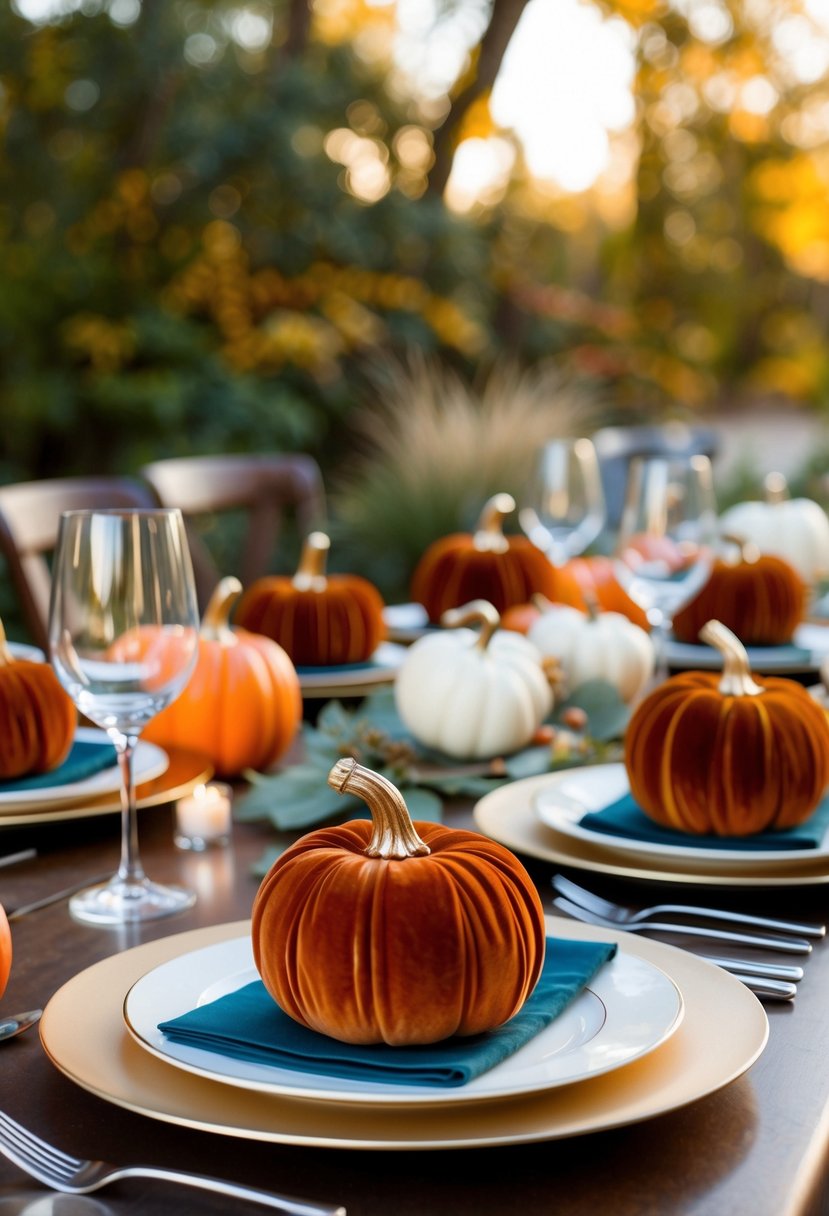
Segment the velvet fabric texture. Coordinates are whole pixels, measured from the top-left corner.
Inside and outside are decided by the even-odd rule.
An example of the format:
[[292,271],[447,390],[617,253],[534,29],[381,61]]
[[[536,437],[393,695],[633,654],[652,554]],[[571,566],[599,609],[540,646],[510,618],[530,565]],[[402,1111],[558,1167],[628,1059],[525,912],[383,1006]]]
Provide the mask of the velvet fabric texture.
[[505,550],[477,548],[472,534],[457,533],[441,538],[427,549],[414,571],[411,587],[412,599],[424,605],[431,623],[437,624],[444,612],[478,599],[487,600],[500,614],[509,607],[530,601],[534,594],[540,594],[551,600],[556,599],[559,583],[556,571],[546,556],[525,537],[509,536]]
[[328,575],[322,588],[299,588],[290,577],[271,576],[256,580],[241,597],[234,619],[240,627],[265,635],[280,644],[298,667],[322,667],[361,663],[371,656],[385,635],[382,596],[372,584],[358,575]]
[[256,966],[269,992],[288,1016],[324,1034],[348,1042],[406,1045],[483,1032],[508,1020],[521,1007],[538,980],[544,958],[545,926],[541,900],[523,865],[506,848],[477,833],[449,829],[438,824],[418,822],[414,828],[432,852],[398,861],[366,857],[373,826],[363,819],[309,833],[279,857],[260,886],[252,911],[252,941]]
[[65,760],[71,749],[77,722],[77,711],[49,664],[13,658],[3,645],[0,649],[0,780],[9,781],[35,774],[50,772]]
[[733,564],[722,561],[716,561],[708,580],[693,599],[673,616],[672,631],[680,641],[696,642],[701,628],[711,619],[717,619],[728,628],[746,645],[772,646],[789,642],[795,629],[803,618],[806,602],[806,587],[796,570],[787,562],[775,556],[765,555],[753,561],[741,560]]
[[170,1040],[235,1058],[303,1072],[364,1081],[429,1086],[460,1086],[494,1067],[548,1026],[584,988],[605,962],[614,956],[617,946],[607,943],[548,939],[544,968],[532,994],[513,1018],[494,1030],[468,1038],[450,1038],[428,1046],[400,1047],[344,1044],[297,1024],[279,1009],[260,982],[251,983],[233,993],[159,1026]]

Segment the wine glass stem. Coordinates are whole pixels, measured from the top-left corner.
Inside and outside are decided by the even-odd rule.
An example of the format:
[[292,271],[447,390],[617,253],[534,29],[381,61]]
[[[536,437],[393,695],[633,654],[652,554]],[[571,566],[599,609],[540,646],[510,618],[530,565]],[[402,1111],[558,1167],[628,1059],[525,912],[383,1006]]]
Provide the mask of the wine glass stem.
[[654,613],[650,616],[651,622],[651,637],[654,645],[655,659],[654,680],[661,683],[670,676],[667,660],[667,644],[670,630],[665,616],[662,612]]
[[142,883],[145,877],[139,858],[137,821],[133,761],[137,740],[136,736],[119,735],[115,742],[121,777],[121,858],[117,876],[120,882],[135,885]]

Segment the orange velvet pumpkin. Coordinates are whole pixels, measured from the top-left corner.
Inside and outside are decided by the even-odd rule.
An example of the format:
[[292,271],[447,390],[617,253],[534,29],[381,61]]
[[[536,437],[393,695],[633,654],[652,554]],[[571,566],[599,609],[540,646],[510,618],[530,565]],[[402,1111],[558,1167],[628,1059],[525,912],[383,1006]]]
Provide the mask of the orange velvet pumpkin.
[[725,657],[723,673],[691,671],[674,676],[657,687],[639,705],[626,728],[624,757],[632,796],[645,813],[660,824],[685,832],[735,836],[792,827],[806,820],[816,808],[829,781],[829,724],[821,707],[799,683],[782,678],[753,679],[744,646],[721,622],[709,621],[700,632],[703,640],[717,647]]
[[696,642],[701,628],[710,619],[716,619],[730,629],[747,645],[775,645],[788,642],[804,615],[807,589],[799,574],[789,563],[776,556],[762,555],[756,546],[735,541],[739,546],[739,555],[736,560],[717,559],[705,584],[691,601],[674,616],[672,626],[674,636],[683,641]]
[[7,646],[4,628],[0,625],[0,780],[8,780],[53,770],[66,758],[71,748],[77,724],[77,711],[49,664],[16,658]]
[[0,904],[0,997],[2,997],[8,981],[12,962],[12,942],[10,928],[4,908]]
[[238,625],[271,638],[281,645],[296,665],[301,667],[332,666],[363,662],[371,656],[385,635],[383,616],[384,604],[379,591],[368,580],[353,574],[325,575],[325,564],[330,542],[325,534],[316,531],[307,537],[296,573],[293,577],[269,576],[257,580],[246,589],[238,605],[234,619]]
[[429,823],[412,823],[400,792],[386,779],[348,758],[335,764],[328,781],[337,791],[354,793],[368,802],[374,824],[361,819],[306,834],[276,861],[260,887],[253,906],[252,939],[255,962],[265,986],[283,1011],[299,1022],[345,1043],[430,1044],[452,1035],[476,1035],[503,1023],[518,1011],[537,983],[545,953],[545,924],[540,898],[524,867],[507,849],[482,835]]
[[233,577],[220,581],[205,612],[200,632],[197,665],[183,693],[144,728],[143,737],[164,747],[179,747],[202,753],[210,759],[217,774],[227,778],[238,776],[245,768],[266,769],[282,755],[293,740],[302,717],[302,699],[298,676],[285,651],[269,638],[240,629],[230,629],[228,622],[229,611],[241,592],[241,583]]
[[444,612],[477,599],[489,601],[500,614],[513,605],[525,603],[537,592],[555,600],[558,583],[557,572],[543,553],[524,536],[504,536],[502,519],[516,508],[514,501],[509,494],[498,494],[486,503],[475,534],[457,533],[441,538],[428,547],[415,568],[411,586],[412,599],[425,607],[430,621],[436,625]]

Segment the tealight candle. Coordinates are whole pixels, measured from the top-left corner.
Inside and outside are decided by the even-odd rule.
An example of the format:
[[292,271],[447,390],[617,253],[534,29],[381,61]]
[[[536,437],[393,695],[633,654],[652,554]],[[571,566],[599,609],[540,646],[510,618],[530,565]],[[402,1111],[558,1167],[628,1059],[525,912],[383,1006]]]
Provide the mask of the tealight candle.
[[230,838],[231,823],[232,791],[231,786],[221,783],[198,785],[190,796],[180,799],[176,805],[176,826],[175,843],[179,848],[197,851],[203,851],[209,847],[226,845]]

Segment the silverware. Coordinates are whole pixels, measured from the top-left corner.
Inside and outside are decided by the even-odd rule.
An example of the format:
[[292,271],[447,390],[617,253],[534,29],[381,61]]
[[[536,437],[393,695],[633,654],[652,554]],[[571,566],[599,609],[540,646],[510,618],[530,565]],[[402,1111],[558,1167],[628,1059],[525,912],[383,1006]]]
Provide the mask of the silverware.
[[698,955],[705,960],[732,972],[737,975],[758,978],[776,979],[797,982],[804,978],[804,970],[800,965],[782,964],[725,957],[717,957],[705,955]]
[[735,979],[739,979],[742,983],[759,997],[777,1000],[791,1000],[796,996],[797,988],[795,984],[782,981],[768,980],[733,974]]
[[37,850],[33,848],[29,848],[15,853],[5,855],[0,858],[0,867],[4,867],[13,865],[23,861],[32,859],[37,856]]
[[668,933],[699,937],[756,948],[762,948],[784,953],[809,954],[812,950],[811,944],[804,939],[792,937],[763,937],[696,925],[664,922],[651,922],[621,925],[618,921],[601,916],[559,896],[552,904],[575,919],[612,928],[624,928],[627,932]]
[[552,886],[559,894],[608,919],[625,926],[665,915],[686,915],[751,927],[774,932],[816,939],[823,938],[826,933],[826,926],[817,924],[794,922],[705,907],[667,903],[658,904],[635,911],[621,905],[613,903],[586,890],[565,877],[557,874],[551,880]]
[[169,1181],[260,1204],[290,1216],[346,1216],[345,1207],[338,1205],[321,1204],[250,1188],[219,1179],[155,1166],[135,1165],[117,1166],[106,1162],[76,1158],[65,1153],[44,1141],[17,1123],[4,1113],[0,1112],[0,1152],[25,1172],[52,1189],[69,1194],[87,1194],[119,1179],[131,1177],[149,1177]]
[[7,1040],[26,1030],[37,1022],[41,1016],[42,1010],[39,1009],[13,1015],[0,1019],[0,1042]]
[[7,919],[11,922],[19,919],[32,912],[61,901],[88,886],[93,886],[106,881],[112,876],[110,871],[100,875],[85,878],[67,887],[36,900],[7,911]]

